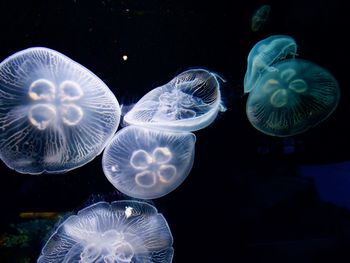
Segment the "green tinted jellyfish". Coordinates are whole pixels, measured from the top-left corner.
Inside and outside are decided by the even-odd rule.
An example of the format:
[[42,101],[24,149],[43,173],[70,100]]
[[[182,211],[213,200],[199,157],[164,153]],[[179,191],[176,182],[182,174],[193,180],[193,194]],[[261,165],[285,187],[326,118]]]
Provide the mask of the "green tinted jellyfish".
[[284,137],[301,133],[316,125],[326,119],[335,109],[338,104],[340,96],[340,91],[336,80],[331,73],[319,66],[309,61],[298,59],[288,59],[273,65],[275,71],[266,71],[257,82],[255,87],[250,93],[248,97],[246,108],[248,119],[255,128],[268,135]]
[[251,28],[253,32],[259,31],[268,20],[270,15],[271,8],[270,5],[262,5],[257,9],[252,17],[251,22]]

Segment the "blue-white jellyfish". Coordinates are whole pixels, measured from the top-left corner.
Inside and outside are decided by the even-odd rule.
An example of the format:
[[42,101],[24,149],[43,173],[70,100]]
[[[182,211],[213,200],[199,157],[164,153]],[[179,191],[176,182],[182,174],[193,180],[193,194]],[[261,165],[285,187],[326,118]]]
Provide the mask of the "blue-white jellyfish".
[[193,131],[201,129],[211,124],[215,119],[219,111],[223,111],[225,109],[222,103],[220,89],[220,85],[218,81],[218,76],[204,69],[193,69],[184,72],[172,79],[169,83],[154,89],[141,98],[133,108],[124,116],[124,120],[127,124],[138,125],[146,127],[184,131]]
[[64,172],[83,165],[93,159],[96,155],[100,154],[117,129],[120,118],[120,108],[117,100],[111,91],[99,78],[86,68],[62,54],[47,48],[37,47],[27,49],[14,54],[0,63],[0,156],[7,166],[21,173],[38,174],[43,172],[54,173]]
[[192,133],[161,130],[131,125],[122,129],[118,132],[104,151],[102,160],[103,170],[108,179],[118,190],[127,195],[135,198],[150,199],[158,198],[167,194],[176,188],[182,183],[189,173],[193,165],[196,136]]
[[250,93],[248,97],[246,108],[247,115],[249,120],[254,127],[264,133],[275,136],[288,136],[301,133],[316,125],[327,118],[335,109],[339,102],[340,94],[338,83],[331,73],[319,66],[309,61],[298,59],[288,59],[273,65],[276,70],[265,72],[257,82],[255,87]]
[[248,56],[247,66],[247,70],[244,79],[244,92],[248,93],[253,90],[256,86],[256,84],[262,76],[266,71],[271,72],[276,70],[273,65],[278,62],[287,58],[291,57],[295,57],[297,51],[297,47],[296,43],[292,37],[284,35],[274,35],[269,37],[258,42],[251,50]]
[[138,201],[116,201],[110,204],[106,202],[100,202],[83,209],[76,215],[71,216],[61,224],[49,239],[43,248],[40,256],[37,262],[42,263],[141,263],[147,262],[152,263],[171,263],[173,255],[173,240],[171,232],[165,218],[151,205],[147,203]]

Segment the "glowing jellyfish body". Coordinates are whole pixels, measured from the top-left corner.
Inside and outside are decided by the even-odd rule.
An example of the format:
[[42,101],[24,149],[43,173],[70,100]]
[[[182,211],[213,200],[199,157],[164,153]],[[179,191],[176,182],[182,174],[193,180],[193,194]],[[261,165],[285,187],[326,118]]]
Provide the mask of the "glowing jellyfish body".
[[49,239],[43,248],[37,263],[130,263],[153,262],[162,263],[168,263],[172,261],[173,254],[173,250],[172,246],[173,240],[168,224],[162,214],[158,213],[155,207],[147,203],[138,201],[115,201],[110,204],[106,202],[100,202],[83,209],[76,215],[71,216],[64,221],[57,229]]
[[0,156],[7,166],[21,173],[38,174],[44,172],[64,172],[83,165],[91,160],[101,152],[118,127],[120,118],[120,109],[117,99],[105,84],[89,70],[60,53],[51,49],[37,47],[39,48],[31,48],[18,52],[4,60],[0,65]]
[[276,70],[271,72],[266,72],[258,81],[255,89],[250,92],[247,102],[246,112],[249,120],[255,128],[267,134],[277,136],[288,136],[301,133],[316,125],[327,118],[335,109],[338,103],[340,97],[340,93],[337,81],[328,71],[317,65],[311,62],[299,59],[288,59],[274,65]]
[[253,90],[256,86],[256,84],[262,76],[266,71],[272,72],[276,70],[274,64],[289,57],[293,57],[296,55],[297,47],[294,39],[288,36],[282,35],[274,35],[260,41],[253,47],[248,56],[247,66],[247,70],[244,79],[244,92],[248,93]]
[[194,69],[183,72],[177,76],[168,83],[160,87],[154,89],[141,98],[137,104],[124,116],[124,121],[129,124],[166,129],[184,131],[193,131],[201,129],[211,124],[215,119],[219,111],[224,110],[221,100],[220,85],[215,74],[202,69]]
[[103,154],[102,164],[104,172],[109,181],[119,190],[125,194],[136,198],[149,199],[157,198],[165,195],[173,190],[180,185],[189,173],[193,165],[195,144],[196,139],[194,134],[187,132],[177,132],[153,129],[131,125],[126,127],[119,131],[106,148]]

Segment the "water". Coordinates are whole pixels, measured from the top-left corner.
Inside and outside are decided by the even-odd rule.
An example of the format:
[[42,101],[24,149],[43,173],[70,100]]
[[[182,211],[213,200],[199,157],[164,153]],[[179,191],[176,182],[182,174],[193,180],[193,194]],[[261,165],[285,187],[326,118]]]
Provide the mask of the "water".
[[[174,237],[174,262],[341,262],[349,259],[350,233],[349,191],[345,191],[349,178],[344,176],[346,169],[335,164],[350,161],[349,90],[347,47],[344,39],[349,27],[346,10],[340,0],[276,2],[234,1],[219,0],[214,2],[196,1],[92,1],[73,0],[57,2],[0,1],[2,33],[0,52],[0,60],[22,49],[34,46],[45,46],[63,53],[87,67],[104,81],[123,105],[131,105],[153,88],[165,84],[176,75],[190,68],[205,68],[216,73],[226,80],[222,87],[222,94],[228,111],[220,114],[212,125],[195,133],[197,138],[194,166],[183,184],[166,196],[153,200],[154,204],[167,220]],[[242,89],[248,54],[256,42],[273,34],[291,35],[300,47],[298,56],[316,63],[330,71],[339,82],[341,97],[338,108],[326,121],[302,134],[285,138],[271,137],[256,130],[248,121],[245,111],[247,97]],[[51,229],[69,215],[95,202],[125,199],[108,181],[103,174],[100,155],[90,163],[64,174],[23,175],[9,169],[1,161],[0,166],[1,187],[0,262],[35,262]],[[251,17],[263,3],[271,6],[269,18],[256,32],[251,30]],[[312,167],[323,167],[327,165],[328,174],[318,178]],[[55,212],[52,214],[21,214],[24,212]]]

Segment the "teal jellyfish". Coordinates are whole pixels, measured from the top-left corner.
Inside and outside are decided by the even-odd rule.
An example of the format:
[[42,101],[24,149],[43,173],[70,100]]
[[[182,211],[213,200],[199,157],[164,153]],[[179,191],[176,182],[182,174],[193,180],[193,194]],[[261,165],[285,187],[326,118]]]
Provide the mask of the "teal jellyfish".
[[119,130],[110,143],[106,148],[103,154],[102,162],[103,170],[108,180],[120,191],[129,196],[144,199],[151,199],[158,198],[167,194],[179,186],[185,179],[188,175],[193,165],[196,136],[192,133],[166,130],[152,129],[145,127],[131,125]]
[[61,173],[81,166],[95,158],[96,155],[100,154],[117,129],[120,118],[120,109],[117,99],[109,89],[99,78],[86,68],[62,54],[51,49],[40,47],[36,47],[17,52],[0,63],[0,157],[7,166],[21,173],[38,174],[43,172],[52,173]]
[[211,124],[215,119],[219,111],[223,111],[225,109],[222,103],[220,89],[220,85],[218,81],[218,76],[204,69],[193,69],[184,72],[175,77],[168,83],[152,90],[140,99],[132,109],[124,116],[124,120],[127,124],[144,126],[145,127],[184,131],[193,131],[201,129]]
[[244,79],[244,92],[247,93],[251,92],[256,86],[258,81],[266,71],[271,72],[276,71],[274,64],[280,61],[290,57],[294,58],[296,54],[297,48],[296,42],[290,36],[282,35],[274,35],[260,41],[253,47],[248,56],[247,65],[247,70]]
[[275,136],[288,136],[301,133],[316,125],[326,119],[335,109],[338,104],[340,96],[340,91],[336,80],[331,73],[319,66],[309,61],[298,59],[288,59],[272,65],[275,70],[265,72],[256,83],[255,87],[250,93],[248,97],[246,108],[247,115],[249,120],[254,127],[264,133]]
[[173,238],[169,227],[163,215],[157,211],[155,207],[145,202],[129,200],[131,201],[116,201],[111,203],[103,202],[96,203],[79,211],[77,215],[73,215],[67,218],[56,230],[49,239],[43,248],[40,256],[37,261],[39,263],[91,263],[95,262],[112,263],[135,263],[148,262],[171,263],[173,255]]

